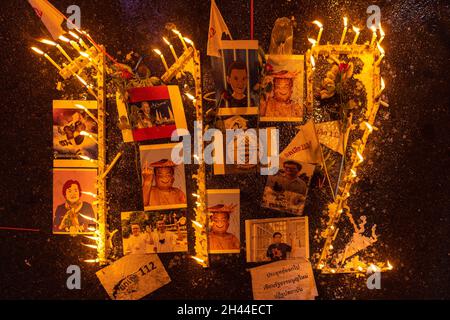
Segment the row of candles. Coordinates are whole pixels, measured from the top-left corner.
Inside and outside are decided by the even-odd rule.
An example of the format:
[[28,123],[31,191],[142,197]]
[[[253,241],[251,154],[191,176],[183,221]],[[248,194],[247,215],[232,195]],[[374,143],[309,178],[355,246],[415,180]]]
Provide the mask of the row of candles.
[[[187,50],[188,48],[186,44],[186,43],[190,45],[195,49],[195,47],[193,41],[188,38],[182,36],[182,34],[177,30],[172,28],[172,32],[176,34],[180,40],[183,46],[184,50]],[[170,70],[169,69],[167,62],[164,56],[160,50],[156,48],[152,50],[159,56],[166,71]],[[175,60],[175,62],[177,62],[179,58],[176,53],[173,46],[167,39],[167,38],[163,37],[164,42],[168,45],[171,52]]]
[[[380,46],[385,36],[384,30],[382,29],[381,22],[378,28],[374,25],[371,26],[372,36],[370,43],[371,46],[375,45],[375,43],[378,37],[377,32],[379,28],[380,37],[377,43],[378,46]],[[319,28],[319,31],[317,39],[308,38],[308,40],[315,46],[320,44],[321,37],[324,29],[322,23],[316,20],[312,23]],[[348,17],[343,18],[344,27],[339,44],[342,45],[344,44],[348,30]],[[356,44],[358,40],[361,30],[357,26],[352,26],[352,29],[355,34],[353,39],[352,44]]]

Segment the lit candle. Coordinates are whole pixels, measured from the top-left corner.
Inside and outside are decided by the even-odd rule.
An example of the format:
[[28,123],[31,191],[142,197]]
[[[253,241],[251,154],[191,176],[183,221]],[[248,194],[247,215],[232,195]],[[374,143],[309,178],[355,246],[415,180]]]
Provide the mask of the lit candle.
[[97,123],[98,123],[98,119],[84,106],[80,104],[75,104],[76,107],[85,111],[89,116],[90,117]]
[[314,72],[315,69],[315,60],[312,54],[311,55],[310,59],[311,65],[311,67]]
[[88,89],[89,93],[91,93],[97,100],[97,96],[92,89],[84,79],[79,76],[79,75],[74,73],[74,74],[79,81]]
[[344,43],[346,34],[347,32],[348,26],[348,22],[347,17],[345,17],[343,18],[344,24],[344,29],[341,37],[340,44],[341,46]]
[[308,39],[308,40],[312,45],[313,48],[317,43],[317,41],[315,39],[309,38]]
[[375,42],[377,38],[377,28],[373,25],[371,26],[372,34],[372,38],[370,44],[370,46],[374,45]]
[[45,39],[41,39],[40,42],[48,45],[55,46],[70,62],[74,61],[71,58],[63,48],[58,44],[50,40]]
[[378,44],[381,44],[385,36],[384,30],[382,28],[381,23],[379,24],[380,34],[380,38],[378,42]]
[[163,38],[164,42],[168,45],[170,49],[172,54],[174,57],[175,61],[179,60],[178,59],[178,58],[174,49],[173,45],[164,37]]
[[165,59],[163,55],[160,50],[157,49],[153,49],[154,52],[159,55],[164,66],[166,71],[170,70],[169,69]]
[[82,38],[72,31],[69,31],[69,34],[77,40],[78,40],[78,41],[87,51],[89,48],[83,40]]
[[173,31],[179,38],[182,43],[182,44],[184,48],[184,50],[187,50],[188,48],[185,41],[182,36],[180,32],[178,30],[174,29],[172,29],[172,33]]
[[383,78],[381,76],[380,91],[377,93],[376,98],[380,97],[385,88],[385,83]]
[[59,38],[61,41],[68,43],[70,43],[70,44],[75,50],[79,51],[81,50],[78,44],[74,41],[69,39],[64,36],[61,35]]
[[355,32],[355,36],[353,40],[352,44],[356,44],[357,41],[360,33],[360,29],[354,26],[353,27],[353,31]]
[[314,20],[316,21],[313,21],[313,25],[314,24],[320,28],[319,31],[319,33],[317,39],[317,44],[321,43],[320,42],[320,40],[322,35],[323,29],[323,27],[322,22],[321,24],[318,20]]
[[379,59],[375,62],[375,65],[379,65],[384,57],[385,56],[385,52],[384,50],[378,42],[377,45],[379,52],[380,50],[380,55]]
[[39,49],[35,47],[30,48],[35,52],[40,55],[42,55],[58,69],[58,71],[61,71],[61,67],[48,55]]
[[195,46],[193,41],[186,37],[183,37],[183,38],[185,41],[187,43],[193,47],[195,50]]

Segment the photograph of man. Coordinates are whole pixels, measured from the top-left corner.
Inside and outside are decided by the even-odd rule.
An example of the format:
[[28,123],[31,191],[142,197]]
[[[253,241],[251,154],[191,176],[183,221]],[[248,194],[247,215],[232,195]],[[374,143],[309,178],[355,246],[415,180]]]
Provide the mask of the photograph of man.
[[282,242],[282,234],[279,232],[275,232],[272,237],[272,241],[273,243],[268,247],[266,255],[271,261],[286,260],[287,258],[287,253],[292,251],[292,246]]
[[68,180],[63,184],[62,193],[65,199],[65,203],[59,205],[56,209],[53,224],[53,230],[56,232],[69,232],[71,233],[88,232],[88,226],[94,223],[88,218],[94,219],[95,217],[94,209],[90,203],[81,200],[82,193],[82,189],[78,180]]
[[137,223],[131,223],[131,234],[129,238],[124,241],[124,255],[133,254],[141,254],[152,253],[154,250],[154,243],[152,238],[147,232],[141,233],[141,226]]
[[241,61],[233,61],[229,66],[227,70],[226,79],[229,90],[222,93],[221,100],[219,104],[220,107],[250,107],[255,106],[254,101],[251,97],[250,101],[250,105],[246,93],[247,95],[248,76],[247,67],[245,63]]
[[150,104],[146,101],[145,101],[141,103],[141,108],[138,113],[139,115],[137,123],[137,128],[140,129],[145,128],[149,128],[153,126]]
[[303,117],[303,107],[299,104],[293,101],[292,97],[295,77],[297,76],[297,72],[281,71],[267,75],[272,78],[272,94],[268,96],[266,101],[261,102],[261,117],[284,118],[296,118]]
[[143,178],[143,188],[144,206],[158,206],[178,204],[186,204],[186,197],[184,192],[178,188],[173,187],[175,180],[175,170],[176,164],[170,160],[166,159],[162,159],[150,164],[144,164],[142,172]]
[[152,234],[152,239],[155,246],[155,253],[162,253],[173,252],[177,251],[176,249],[177,241],[184,240],[179,226],[177,223],[177,233],[170,231],[166,230],[166,224],[164,219],[159,219],[156,223],[156,230]]
[[279,210],[284,210],[296,214],[302,214],[307,192],[308,184],[302,177],[309,179],[308,175],[300,174],[304,165],[294,160],[286,160],[283,164],[283,169],[273,176],[269,176],[267,182],[264,192],[263,199],[263,206]]
[[208,208],[208,211],[211,215],[210,229],[208,237],[209,239],[209,248],[211,251],[230,250],[240,250],[240,241],[234,234],[227,232],[230,225],[230,216],[233,212],[237,205],[229,205],[219,204]]

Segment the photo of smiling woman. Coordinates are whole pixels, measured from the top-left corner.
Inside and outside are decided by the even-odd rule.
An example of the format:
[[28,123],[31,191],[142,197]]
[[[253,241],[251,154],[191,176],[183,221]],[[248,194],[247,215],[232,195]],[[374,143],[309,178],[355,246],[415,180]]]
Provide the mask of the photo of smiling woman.
[[53,198],[54,204],[53,227],[53,233],[58,234],[92,234],[94,229],[90,230],[90,227],[95,227],[95,219],[96,215],[92,204],[95,199],[97,193],[95,185],[97,174],[97,170],[87,169],[54,169],[54,175]]

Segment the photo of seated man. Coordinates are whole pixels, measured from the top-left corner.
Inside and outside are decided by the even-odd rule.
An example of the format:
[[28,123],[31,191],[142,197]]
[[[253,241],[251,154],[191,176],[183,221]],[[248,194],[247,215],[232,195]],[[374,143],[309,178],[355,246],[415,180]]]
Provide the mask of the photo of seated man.
[[234,235],[228,231],[230,224],[230,215],[232,214],[236,207],[235,205],[228,206],[223,204],[219,204],[208,208],[208,212],[211,214],[210,223],[210,230],[208,235],[209,239],[209,247],[210,251],[236,250],[239,251],[240,247],[240,242],[238,238]]
[[144,207],[163,206],[186,204],[186,196],[184,192],[178,188],[173,186],[175,181],[175,170],[176,164],[170,160],[166,159],[162,159],[150,164],[145,163],[142,170],[143,182]]
[[266,255],[271,261],[286,260],[287,258],[287,253],[291,252],[292,250],[292,245],[289,245],[283,242],[282,241],[283,235],[279,232],[275,232],[272,237],[273,241],[273,243],[268,247]]

